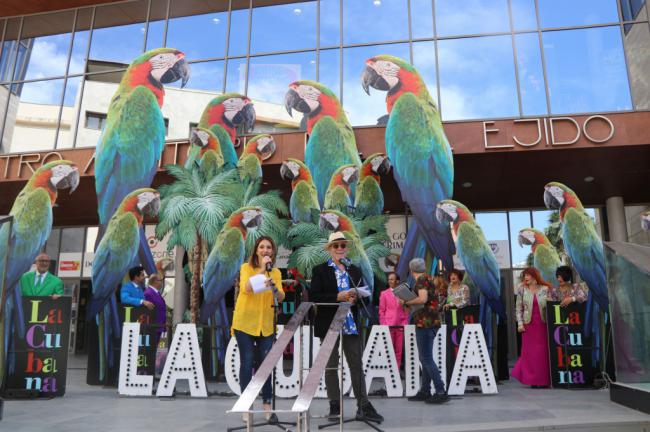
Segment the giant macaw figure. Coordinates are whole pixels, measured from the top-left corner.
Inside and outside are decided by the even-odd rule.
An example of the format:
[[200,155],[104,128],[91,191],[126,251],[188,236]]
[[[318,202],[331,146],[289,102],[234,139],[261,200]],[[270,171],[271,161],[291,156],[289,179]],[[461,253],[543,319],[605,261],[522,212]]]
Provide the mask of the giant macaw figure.
[[453,194],[454,169],[451,149],[444,132],[439,111],[424,82],[414,67],[402,59],[387,55],[381,55],[367,59],[362,78],[363,89],[368,92],[370,87],[387,92],[386,102],[389,115],[385,136],[387,155],[393,167],[393,175],[399,187],[402,197],[408,204],[416,220],[409,229],[397,272],[404,278],[407,272],[408,261],[417,256],[422,257],[423,246],[416,246],[422,236],[431,252],[442,261],[446,269],[453,268],[454,245],[448,226],[435,219],[436,204],[443,199],[450,199]]
[[599,353],[598,349],[600,340],[599,315],[599,308],[607,313],[609,305],[603,246],[592,220],[586,213],[582,204],[575,192],[563,184],[556,182],[550,182],[544,188],[544,201],[547,208],[560,210],[561,234],[566,252],[581,278],[588,286],[588,296],[586,304],[585,333],[588,338],[593,333],[595,346],[593,358],[594,362],[598,361]]
[[145,214],[157,215],[160,205],[160,195],[156,190],[149,188],[140,188],[126,195],[110,220],[106,230],[96,250],[92,266],[92,295],[87,313],[88,321],[96,317],[98,326],[99,338],[100,380],[104,379],[106,371],[114,362],[111,335],[120,335],[121,327],[118,316],[115,292],[137,256],[140,243],[139,234]]
[[[201,322],[211,325],[227,327],[228,323],[227,313],[224,298],[226,292],[232,288],[237,274],[245,258],[245,244],[248,230],[258,227],[262,224],[263,216],[262,209],[255,207],[242,207],[231,215],[221,230],[208,257],[203,274],[203,287],[204,299],[200,313]],[[225,354],[225,335],[219,329],[216,333],[216,342],[218,360],[222,361]],[[212,364],[213,374],[216,373],[217,358],[213,358]]]
[[533,266],[539,270],[543,279],[554,287],[558,287],[559,283],[557,282],[556,273],[557,268],[562,265],[561,260],[558,253],[544,233],[536,229],[530,228],[524,228],[519,231],[518,240],[520,246],[526,245],[530,245],[533,256]]
[[336,210],[344,212],[348,212],[348,210],[352,205],[351,188],[357,182],[359,170],[357,166],[352,164],[340,166],[333,174],[329,186],[326,193],[324,202],[323,209],[330,210]]
[[348,256],[352,262],[360,267],[365,282],[372,294],[374,287],[374,275],[372,266],[363,246],[362,241],[350,218],[338,211],[334,210],[324,210],[320,216],[319,226],[323,229],[331,231],[341,231],[350,242],[349,252]]
[[204,109],[199,122],[199,127],[211,130],[217,138],[221,147],[221,152],[224,158],[225,167],[229,169],[234,169],[237,165],[238,158],[235,149],[235,144],[238,143],[237,132],[238,128],[243,127],[244,133],[252,129],[256,119],[254,107],[252,101],[248,98],[242,95],[235,93],[227,93],[216,97],[211,100]]
[[457,254],[471,279],[481,292],[480,321],[485,331],[488,347],[491,353],[493,345],[492,312],[496,313],[502,320],[506,319],[505,309],[500,298],[501,287],[500,282],[500,272],[496,258],[486,240],[482,230],[467,207],[459,202],[452,200],[442,200],[437,204],[436,217],[440,223],[452,225],[452,231],[455,238]]
[[290,213],[294,223],[302,222],[311,223],[316,223],[314,216],[320,212],[320,208],[318,200],[317,191],[310,172],[307,166],[301,160],[290,158],[282,163],[280,171],[282,178],[291,180],[292,192],[290,200]]
[[237,164],[237,168],[241,179],[244,185],[248,188],[249,185],[254,184],[259,185],[262,178],[262,166],[263,160],[267,159],[272,156],[276,149],[276,144],[273,137],[268,134],[261,134],[255,136],[248,140],[244,148]]
[[319,205],[323,207],[326,192],[333,174],[342,165],[353,164],[357,166],[361,164],[352,127],[338,99],[333,92],[323,85],[317,82],[304,80],[291,83],[285,97],[285,107],[291,116],[293,108],[307,116],[307,130],[309,138],[305,152],[305,162],[311,173],[318,192]]
[[355,208],[355,217],[362,218],[369,216],[374,216],[382,214],[384,209],[384,196],[380,184],[380,175],[386,174],[390,171],[391,165],[389,160],[384,154],[376,153],[367,157],[362,165],[356,190],[354,206]]
[[[16,337],[25,338],[25,325],[20,284],[20,277],[29,270],[36,257],[42,250],[50,234],[53,221],[52,209],[56,202],[58,191],[69,188],[71,194],[79,185],[79,172],[76,165],[66,160],[59,160],[48,163],[37,169],[16,198],[9,214],[14,218],[11,227],[6,222],[0,229],[0,276],[5,278],[4,292],[0,292],[0,301],[5,301],[4,305],[0,305],[0,310],[4,312],[0,317],[0,385],[5,372],[2,368],[10,343]],[[11,357],[7,365],[11,371],[15,365]]]
[[224,166],[224,159],[219,141],[212,131],[208,129],[197,127],[192,132],[190,139],[190,147],[188,151],[188,158],[185,164],[185,169],[190,169],[196,165],[207,178],[213,177]]
[[[183,87],[189,78],[189,69],[182,52],[171,48],[161,48],[146,52],[135,59],[127,69],[109,105],[105,127],[97,146],[95,158],[95,187],[98,200],[98,210],[100,226],[97,243],[101,241],[110,219],[126,195],[137,189],[150,186],[157,170],[164,146],[165,136],[165,125],[161,110],[165,93],[163,85],[181,80]],[[155,265],[143,230],[141,228],[139,258],[149,274],[155,272]]]

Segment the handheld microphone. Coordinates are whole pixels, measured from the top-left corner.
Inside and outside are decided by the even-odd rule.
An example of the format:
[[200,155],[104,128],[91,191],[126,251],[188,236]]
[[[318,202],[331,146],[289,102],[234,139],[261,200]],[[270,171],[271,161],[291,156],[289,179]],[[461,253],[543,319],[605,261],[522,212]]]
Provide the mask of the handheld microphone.
[[265,266],[265,271],[267,272],[271,272],[273,267],[272,263],[271,262],[267,262]]
[[347,258],[342,258],[338,261],[346,268],[349,268],[352,264],[350,260]]

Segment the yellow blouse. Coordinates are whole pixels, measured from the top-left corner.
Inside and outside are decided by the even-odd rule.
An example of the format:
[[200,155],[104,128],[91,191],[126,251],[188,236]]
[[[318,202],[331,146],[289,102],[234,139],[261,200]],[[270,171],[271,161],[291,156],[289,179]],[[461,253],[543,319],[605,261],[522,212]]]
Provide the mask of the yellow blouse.
[[[240,269],[239,292],[234,312],[232,327],[233,331],[238,330],[253,336],[269,336],[273,334],[273,293],[271,290],[256,294],[246,292],[245,285],[249,278],[259,273],[260,268],[254,268],[248,263],[244,263]],[[282,286],[281,273],[279,269],[273,268],[271,274],[271,278],[278,290],[283,291]]]

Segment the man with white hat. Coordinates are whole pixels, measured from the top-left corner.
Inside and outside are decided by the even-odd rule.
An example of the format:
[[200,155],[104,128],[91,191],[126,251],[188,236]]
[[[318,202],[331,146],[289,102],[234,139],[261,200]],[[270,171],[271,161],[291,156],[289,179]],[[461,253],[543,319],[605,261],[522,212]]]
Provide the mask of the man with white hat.
[[[311,302],[324,303],[351,302],[353,306],[344,323],[342,340],[344,353],[349,365],[353,389],[358,408],[356,416],[357,420],[365,420],[377,422],[382,422],[383,418],[374,408],[368,399],[361,361],[362,357],[360,338],[356,322],[358,313],[356,305],[357,299],[355,291],[350,289],[364,285],[361,270],[356,266],[351,264],[347,259],[349,241],[342,232],[335,232],[330,235],[325,248],[330,254],[328,261],[313,268],[309,296]],[[340,392],[337,370],[339,359],[338,341],[329,359],[325,373],[326,390],[330,404],[329,418],[334,419],[340,416],[340,408],[339,404]],[[314,334],[323,340],[328,330],[337,308],[333,306],[319,306],[314,325]]]

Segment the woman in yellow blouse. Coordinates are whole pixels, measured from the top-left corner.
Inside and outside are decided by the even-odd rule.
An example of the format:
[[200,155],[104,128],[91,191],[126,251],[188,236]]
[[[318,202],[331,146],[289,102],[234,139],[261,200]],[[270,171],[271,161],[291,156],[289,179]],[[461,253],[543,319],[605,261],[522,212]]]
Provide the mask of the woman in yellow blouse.
[[[240,269],[240,287],[233,318],[232,328],[239,347],[240,361],[239,382],[242,391],[246,388],[252,377],[253,367],[258,368],[259,364],[254,365],[254,359],[258,358],[261,363],[272,347],[274,334],[274,296],[278,303],[284,300],[285,295],[282,289],[280,269],[273,268],[277,249],[271,238],[263,236],[256,241],[253,253],[248,262],[243,264]],[[263,405],[265,411],[271,411],[272,393],[271,377],[265,383],[262,390]],[[266,277],[265,283],[271,290],[255,293],[250,278],[261,274]],[[268,421],[277,421],[277,417],[269,412],[265,415]]]

